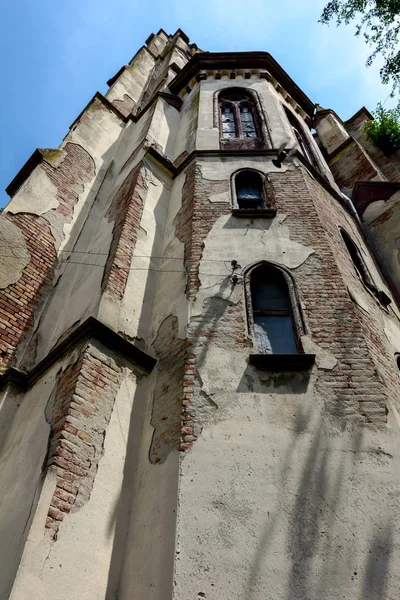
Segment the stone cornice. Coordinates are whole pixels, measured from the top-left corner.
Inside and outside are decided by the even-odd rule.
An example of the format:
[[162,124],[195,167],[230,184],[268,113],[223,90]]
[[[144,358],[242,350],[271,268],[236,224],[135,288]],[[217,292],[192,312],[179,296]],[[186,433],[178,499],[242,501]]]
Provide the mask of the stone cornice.
[[188,85],[191,80],[201,71],[205,71],[215,69],[260,69],[267,70],[270,74],[293,98],[311,119],[314,113],[314,105],[311,101],[268,52],[232,52],[228,53],[224,52],[212,53],[203,53],[195,54],[191,59],[169,85],[171,92],[177,94]]
[[156,363],[156,359],[146,353],[101,322],[93,317],[89,317],[87,320],[75,329],[63,340],[52,349],[46,357],[37,364],[34,368],[29,371],[24,371],[13,367],[9,368],[0,375],[0,389],[4,388],[7,384],[11,383],[22,389],[26,389],[33,385],[36,381],[58,361],[70,351],[80,344],[92,340],[98,341],[111,350],[128,360],[144,374],[147,374],[151,372]]

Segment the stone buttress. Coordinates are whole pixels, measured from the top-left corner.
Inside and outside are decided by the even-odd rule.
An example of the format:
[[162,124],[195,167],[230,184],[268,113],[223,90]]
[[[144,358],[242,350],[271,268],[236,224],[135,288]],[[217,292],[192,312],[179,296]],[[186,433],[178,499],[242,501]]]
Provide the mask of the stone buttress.
[[[107,94],[96,94],[75,121],[58,149],[37,149],[7,189],[12,198],[1,217],[0,318],[1,399],[0,408],[0,599],[185,600],[237,598],[244,600],[294,600],[398,598],[399,594],[399,436],[400,384],[396,357],[400,350],[397,194],[400,177],[398,156],[386,157],[363,136],[366,108],[345,123],[332,111],[315,105],[267,52],[203,53],[181,30],[170,36],[160,29],[110,81]],[[259,307],[257,295],[268,277],[286,294],[285,307]],[[275,339],[265,323],[283,316],[290,324],[291,350],[282,331]]]

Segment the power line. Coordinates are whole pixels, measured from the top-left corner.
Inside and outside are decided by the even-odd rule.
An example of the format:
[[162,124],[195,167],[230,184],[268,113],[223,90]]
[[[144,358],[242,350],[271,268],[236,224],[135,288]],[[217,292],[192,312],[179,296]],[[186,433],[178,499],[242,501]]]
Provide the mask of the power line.
[[[187,259],[184,257],[158,256],[148,255],[138,255],[134,254],[130,259],[141,258],[147,258],[157,260],[178,260],[186,262],[218,262],[229,263],[232,261],[229,259],[205,259],[201,257],[197,259]],[[66,250],[62,250],[58,252],[63,252],[71,254],[75,253],[79,254],[83,254],[93,256],[109,256],[109,253],[92,252],[86,251]],[[0,248],[5,248],[9,249],[13,248],[28,249],[23,246],[9,246],[0,244]],[[129,256],[125,254],[116,254],[113,258],[129,258]],[[2,254],[0,251],[0,256],[14,258],[18,258],[18,256],[14,254],[8,255]]]

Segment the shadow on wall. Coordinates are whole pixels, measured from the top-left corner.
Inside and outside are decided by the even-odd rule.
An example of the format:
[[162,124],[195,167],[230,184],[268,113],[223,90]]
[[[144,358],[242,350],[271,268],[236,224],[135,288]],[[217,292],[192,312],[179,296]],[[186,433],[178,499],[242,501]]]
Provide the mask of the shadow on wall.
[[[358,485],[355,464],[361,462],[363,433],[361,429],[354,433],[352,445],[338,450],[330,446],[332,442],[338,444],[338,437],[329,435],[320,416],[307,448],[304,453],[305,434],[315,409],[312,405],[307,411],[299,407],[295,420],[294,435],[282,461],[278,494],[279,504],[270,515],[260,536],[258,545],[252,562],[250,574],[242,600],[260,600],[260,585],[266,568],[271,568],[270,563],[279,564],[275,551],[279,544],[279,538],[285,529],[285,548],[282,547],[282,586],[274,592],[274,598],[289,600],[347,600],[358,598],[362,600],[395,599],[385,594],[388,580],[388,570],[392,547],[392,523],[390,514],[382,520],[382,510],[379,511],[380,525],[372,522],[374,518],[364,510],[365,496],[358,489],[358,496],[349,497],[345,485]],[[296,483],[296,458],[304,456],[299,478]],[[361,525],[354,525],[354,514],[349,516],[348,507],[351,512],[355,511]],[[359,579],[363,578],[361,596]]]
[[[8,516],[0,520],[0,539],[9,539],[0,549],[0,561],[4,575],[0,582],[0,596],[4,593],[7,598],[12,587],[36,509],[43,476],[43,464],[46,456],[48,439],[51,432],[45,414],[45,408],[40,403],[32,405],[29,391],[21,395],[10,387],[4,389],[0,409],[0,431],[2,432],[0,446],[0,463],[4,472],[6,464],[13,473],[23,472],[31,475],[24,478],[24,503],[20,502],[20,487],[16,486],[15,491],[9,488],[6,494],[2,494],[0,500],[0,514]],[[38,345],[40,341],[39,331],[41,323],[45,322],[47,331],[51,331],[54,324],[46,318],[49,302],[61,284],[62,277],[53,283],[54,268],[59,265],[54,252],[54,261],[49,267],[49,272],[43,280],[34,297],[35,308],[31,319],[24,329],[13,364],[20,368],[27,369],[34,365]],[[118,140],[102,156],[105,167],[100,169],[94,176],[86,204],[96,203],[96,198],[104,180],[109,162],[115,151]],[[30,410],[34,411],[29,422],[37,428],[33,436],[27,427],[19,430],[20,439],[13,449],[13,438],[18,430],[20,417]],[[78,240],[87,219],[86,212],[82,211],[72,226],[70,233],[70,240]],[[81,271],[77,271],[78,267],[71,265],[70,269],[75,269],[74,274],[70,281],[69,288],[79,279],[85,279]],[[21,513],[10,535],[12,522],[10,515],[14,514],[16,505]],[[29,446],[30,450],[31,469],[27,463],[26,455],[20,448]],[[46,221],[46,226],[51,227],[44,216],[30,215],[34,221]],[[47,213],[50,222],[58,213],[57,209],[53,209]],[[102,275],[102,269],[98,269],[100,282]],[[94,270],[91,266],[79,268]],[[69,216],[64,222],[72,223]],[[76,204],[80,192],[76,192]],[[71,312],[72,323],[76,319]],[[42,401],[44,392],[39,392]],[[82,314],[82,320],[88,315]],[[43,375],[42,382],[47,383]],[[15,219],[21,215],[17,212]],[[83,149],[84,154],[90,154]],[[5,215],[1,218],[11,218]]]
[[[150,375],[139,380],[133,401],[124,468],[124,474],[119,497],[109,521],[109,534],[114,536],[105,600],[111,600],[147,596],[153,600],[162,600],[172,597],[172,586],[178,477],[178,452],[173,460],[167,464],[151,464],[149,456],[154,431],[148,422],[152,415],[159,413],[156,404],[160,401],[158,397],[159,363]],[[138,321],[138,331],[145,331],[151,323],[150,316],[154,298],[154,276],[149,276],[146,281],[141,312]],[[164,223],[164,207],[170,191],[164,189],[154,209],[155,226],[154,241],[151,254],[160,255],[156,246],[164,232],[159,223]],[[180,426],[180,410],[178,411],[178,426]]]
[[263,218],[258,217],[254,219],[251,217],[239,217],[230,216],[226,222],[223,226],[223,229],[230,229],[228,230],[241,229],[247,230],[251,227],[253,229],[259,229],[264,231],[268,231],[274,223],[274,218],[262,217]]

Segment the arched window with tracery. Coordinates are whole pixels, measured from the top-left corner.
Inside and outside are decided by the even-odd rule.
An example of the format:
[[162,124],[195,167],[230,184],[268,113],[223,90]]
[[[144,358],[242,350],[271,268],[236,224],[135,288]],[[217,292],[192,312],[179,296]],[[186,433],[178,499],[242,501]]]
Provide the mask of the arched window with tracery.
[[262,137],[259,119],[252,94],[247,90],[240,88],[232,88],[221,92],[220,91],[218,99],[219,108],[220,130],[221,147],[240,149],[258,148],[262,146]]
[[317,167],[317,163],[313,152],[311,148],[311,145],[306,133],[304,132],[303,128],[291,111],[284,107],[288,119],[293,133],[297,142],[299,149],[303,156],[307,159],[309,163],[315,167]]

